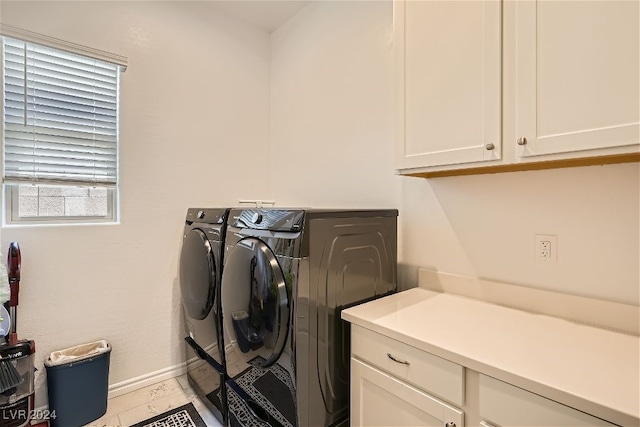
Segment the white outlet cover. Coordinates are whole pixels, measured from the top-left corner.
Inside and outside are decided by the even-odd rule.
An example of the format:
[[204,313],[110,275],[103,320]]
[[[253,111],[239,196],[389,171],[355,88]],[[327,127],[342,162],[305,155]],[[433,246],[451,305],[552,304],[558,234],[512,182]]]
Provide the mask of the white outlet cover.
[[[550,235],[536,234],[535,238],[534,255],[536,263],[541,264],[556,264],[558,257],[558,239],[556,235]],[[548,255],[546,254],[547,250],[549,251]],[[548,245],[545,243],[548,242]]]

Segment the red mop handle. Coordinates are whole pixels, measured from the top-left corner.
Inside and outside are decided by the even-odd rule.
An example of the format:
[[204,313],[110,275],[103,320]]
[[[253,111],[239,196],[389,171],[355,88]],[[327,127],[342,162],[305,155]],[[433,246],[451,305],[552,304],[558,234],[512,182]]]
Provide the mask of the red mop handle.
[[17,322],[17,310],[19,290],[21,259],[20,249],[17,242],[12,242],[9,247],[7,264],[8,266],[8,276],[10,288],[9,312],[12,320],[11,323],[11,330],[9,336],[9,345],[15,345],[18,339],[16,330]]
[[8,276],[10,287],[10,306],[14,307],[18,305],[19,286],[20,279],[21,257],[20,249],[17,242],[11,242],[9,247],[7,263],[8,265]]

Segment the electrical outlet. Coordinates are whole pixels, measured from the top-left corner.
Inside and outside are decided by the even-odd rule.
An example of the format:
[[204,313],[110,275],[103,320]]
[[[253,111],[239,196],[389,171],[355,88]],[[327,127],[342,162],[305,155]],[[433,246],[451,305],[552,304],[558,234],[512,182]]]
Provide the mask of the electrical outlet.
[[538,247],[539,253],[539,257],[546,259],[552,258],[551,257],[551,242],[548,240],[542,240],[541,239],[539,249]]
[[557,263],[557,253],[558,251],[557,236],[553,235],[535,235],[535,258],[537,263],[544,264],[553,264]]

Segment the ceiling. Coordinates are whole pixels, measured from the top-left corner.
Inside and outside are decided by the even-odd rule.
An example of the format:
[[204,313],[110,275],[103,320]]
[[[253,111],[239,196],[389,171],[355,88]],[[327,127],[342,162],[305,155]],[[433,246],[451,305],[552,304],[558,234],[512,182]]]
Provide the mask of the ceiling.
[[304,7],[310,3],[310,0],[218,0],[210,2],[214,7],[229,15],[269,32],[274,30]]

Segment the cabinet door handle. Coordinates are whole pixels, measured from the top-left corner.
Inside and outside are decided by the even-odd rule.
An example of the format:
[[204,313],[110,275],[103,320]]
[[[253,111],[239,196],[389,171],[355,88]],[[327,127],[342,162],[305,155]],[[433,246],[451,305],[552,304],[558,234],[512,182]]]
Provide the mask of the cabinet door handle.
[[527,141],[525,137],[521,137],[517,139],[517,144],[521,146],[523,146],[527,144]]
[[410,362],[409,362],[405,360],[398,359],[391,354],[389,353],[387,353],[387,356],[392,360],[395,362],[406,365],[410,365]]
[[492,151],[490,150],[492,150],[496,147],[495,146],[493,143],[489,143],[485,145],[486,150]]

